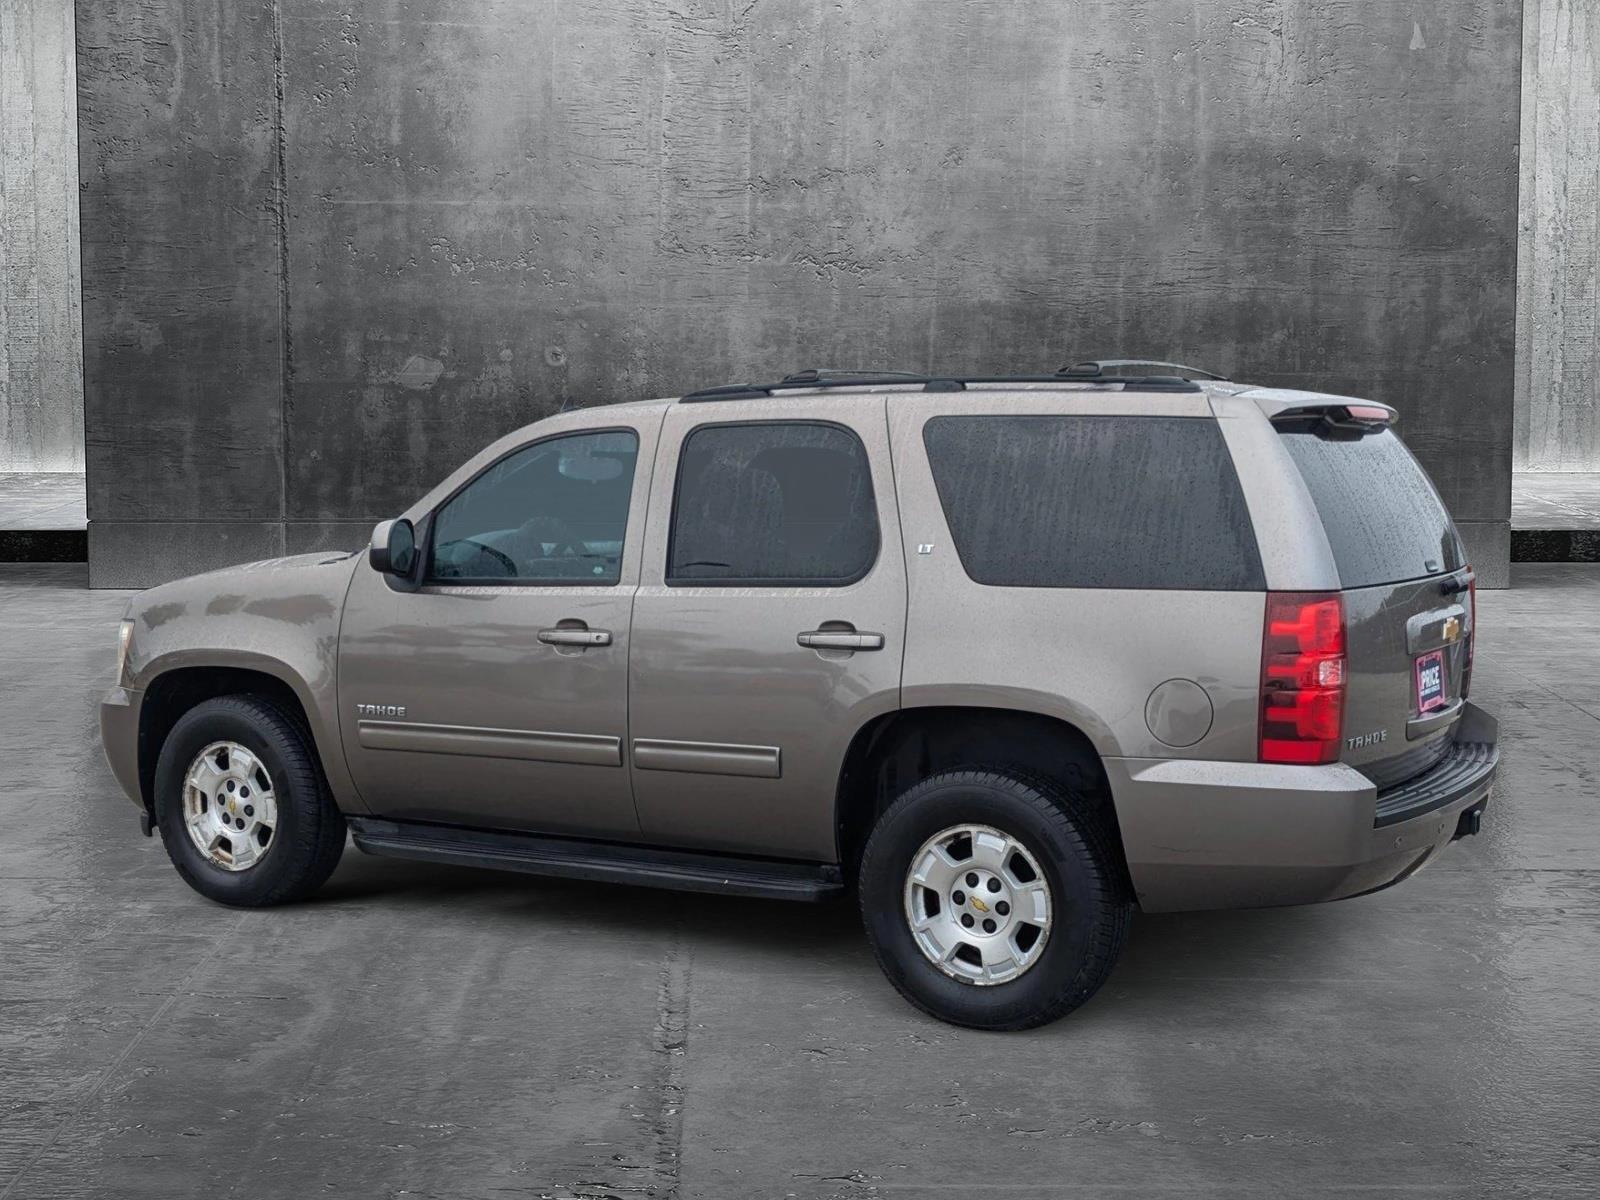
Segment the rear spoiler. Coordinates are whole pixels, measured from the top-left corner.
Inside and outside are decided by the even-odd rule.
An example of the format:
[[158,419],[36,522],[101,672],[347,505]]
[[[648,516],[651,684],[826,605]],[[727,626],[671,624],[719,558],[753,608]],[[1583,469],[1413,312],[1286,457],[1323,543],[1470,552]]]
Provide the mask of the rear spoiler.
[[1356,438],[1391,427],[1397,422],[1399,414],[1394,408],[1377,402],[1340,400],[1336,402],[1320,399],[1313,402],[1289,405],[1272,414],[1270,420],[1275,427],[1337,438]]

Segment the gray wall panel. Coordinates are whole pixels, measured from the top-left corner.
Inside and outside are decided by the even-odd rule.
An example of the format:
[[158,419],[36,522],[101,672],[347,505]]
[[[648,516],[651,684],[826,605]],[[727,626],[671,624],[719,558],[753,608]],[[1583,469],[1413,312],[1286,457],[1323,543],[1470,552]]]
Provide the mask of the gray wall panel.
[[[259,488],[293,522],[367,521],[396,511],[491,437],[561,407],[659,394],[813,365],[1036,371],[1087,354],[1167,354],[1249,379],[1369,394],[1402,408],[1405,431],[1463,521],[1502,525],[1509,513],[1519,28],[1516,3],[1447,0],[1415,15],[1381,0],[1015,3],[932,0],[820,6],[780,0],[527,4],[508,0],[280,0],[287,251],[274,277],[271,238],[245,239],[230,221],[224,276],[270,334],[281,287],[287,300],[286,375],[276,378],[264,345],[242,345],[255,386],[222,398],[282,455],[287,491]],[[231,112],[255,158],[217,128],[218,152],[271,227],[271,20],[237,20],[238,93],[183,83]],[[105,444],[164,402],[150,380],[134,377],[106,412]],[[234,347],[198,348],[220,315],[196,303],[172,334],[216,374]],[[213,182],[200,180],[179,209],[223,206]],[[197,497],[160,494],[173,519],[196,514]],[[87,88],[125,96],[135,81],[101,74]],[[160,237],[143,237],[141,254],[169,260]],[[272,431],[277,402],[288,415],[281,440]]]
[[1515,467],[1534,471],[1600,471],[1600,231],[1600,9],[1582,0],[1526,0],[1522,125],[1521,236],[1519,267]]
[[1460,521],[1458,526],[1468,557],[1475,569],[1478,586],[1485,588],[1502,588],[1510,586],[1510,527],[1508,521]]
[[[167,2],[80,6],[78,30],[89,521],[279,519],[282,514],[280,293],[274,14],[271,3],[215,4]],[[154,567],[157,573],[178,569],[175,562]]]
[[0,5],[0,472],[82,472],[84,468],[75,92],[72,0],[5,0]]
[[88,532],[90,587],[145,588],[176,578],[250,561],[280,556],[284,553],[284,526],[278,522],[247,522],[208,520],[188,521],[163,520],[147,521],[91,520]]
[[327,550],[364,550],[369,545],[375,523],[363,521],[290,521],[285,526],[285,553],[293,554]]

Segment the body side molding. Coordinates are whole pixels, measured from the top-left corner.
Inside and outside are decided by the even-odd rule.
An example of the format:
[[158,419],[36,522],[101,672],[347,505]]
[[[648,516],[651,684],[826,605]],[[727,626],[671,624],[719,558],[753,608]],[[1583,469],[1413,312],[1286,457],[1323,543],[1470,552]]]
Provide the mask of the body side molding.
[[622,766],[621,739],[614,736],[544,731],[530,731],[364,719],[357,723],[358,744],[369,749],[505,758],[599,766]]
[[653,739],[634,739],[632,743],[633,764],[640,770],[667,771],[777,779],[781,777],[781,751],[779,747]]

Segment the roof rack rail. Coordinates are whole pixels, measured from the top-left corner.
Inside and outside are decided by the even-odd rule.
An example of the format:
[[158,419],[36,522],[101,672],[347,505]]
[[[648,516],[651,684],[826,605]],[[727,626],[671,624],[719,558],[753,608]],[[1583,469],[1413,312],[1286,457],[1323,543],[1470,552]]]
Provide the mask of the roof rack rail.
[[798,386],[816,386],[828,384],[839,379],[860,380],[868,377],[884,381],[921,382],[929,378],[922,373],[899,370],[854,370],[810,368],[784,376],[780,383]]
[[778,391],[902,384],[927,384],[929,377],[905,372],[885,372],[857,373],[809,370],[790,374],[773,383],[726,385],[697,390],[680,397],[680,402],[692,402],[770,397]]
[[1010,375],[944,377],[928,380],[923,391],[962,391],[969,384],[1046,383],[1072,382],[1106,386],[1119,385],[1125,390],[1180,392],[1196,392],[1202,390],[1197,383],[1177,376],[1150,375],[1106,376],[1090,374],[1067,374],[1064,369],[1050,375]]
[[774,383],[724,385],[697,390],[680,397],[680,402],[691,402],[769,397],[778,391],[902,384],[925,384],[930,381],[928,375],[898,370],[860,371],[810,368],[786,375]]
[[[1087,368],[1123,364],[1158,365],[1135,360],[1108,360],[1104,363],[1078,364],[1047,374],[960,376],[932,376],[900,371],[858,372],[810,369],[790,374],[773,383],[724,385],[696,390],[679,397],[681,403],[767,398],[781,391],[897,385],[921,385],[921,391],[933,393],[965,391],[968,384],[1082,383],[1121,387],[1125,390],[1176,392],[1200,392],[1199,384],[1177,375],[1114,375]],[[1207,379],[1222,378],[1206,374]]]
[[[1225,382],[1227,377],[1199,368],[1179,363],[1146,359],[1098,359],[1077,362],[1060,368],[1057,374],[1063,377],[1078,378],[1105,378],[1109,379],[1177,376],[1184,379],[1200,379],[1216,382]],[[1133,371],[1129,368],[1162,368],[1159,372],[1144,370]]]

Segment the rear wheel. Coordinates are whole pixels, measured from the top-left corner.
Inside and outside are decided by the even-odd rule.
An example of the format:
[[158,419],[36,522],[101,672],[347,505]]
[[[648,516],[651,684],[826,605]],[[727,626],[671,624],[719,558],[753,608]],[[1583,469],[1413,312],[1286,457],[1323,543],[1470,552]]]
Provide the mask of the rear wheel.
[[306,897],[329,877],[342,855],[346,826],[329,793],[307,731],[288,712],[254,696],[225,696],[202,702],[179,719],[162,746],[155,779],[155,816],[167,853],[182,877],[201,894],[223,903],[254,908]]
[[929,1014],[958,1025],[997,1030],[1029,1028],[1055,1020],[1087,1000],[1107,978],[1125,939],[1129,909],[1108,835],[1087,806],[1058,785],[1001,771],[959,770],[933,776],[908,789],[885,813],[871,833],[861,864],[859,891],[864,923],[881,967],[902,996]]

